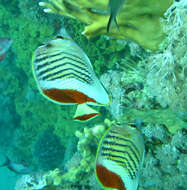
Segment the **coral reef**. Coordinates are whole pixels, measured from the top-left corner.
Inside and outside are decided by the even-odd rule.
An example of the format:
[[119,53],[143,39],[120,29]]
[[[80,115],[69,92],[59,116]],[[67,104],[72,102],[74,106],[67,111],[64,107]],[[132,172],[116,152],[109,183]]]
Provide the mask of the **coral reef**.
[[140,119],[144,122],[157,124],[165,126],[167,129],[171,134],[175,134],[178,130],[183,129],[181,128],[187,129],[187,125],[186,122],[185,122],[178,117],[177,117],[175,113],[174,113],[169,109],[155,109],[157,110],[151,109],[153,110],[145,109],[139,110],[135,109],[131,109],[125,108],[123,118],[121,118],[122,121],[127,122],[136,120],[136,118],[142,118]]
[[100,79],[110,95],[111,99],[111,101],[110,105],[106,108],[111,114],[114,119],[118,119],[122,117],[122,107],[121,102],[123,97],[125,93],[125,89],[121,87],[121,79],[123,74],[116,71],[108,71],[108,72],[103,74],[100,78]]
[[90,178],[92,174],[93,175],[94,170],[93,170],[95,162],[95,157],[98,143],[105,130],[110,126],[111,126],[111,122],[109,120],[105,120],[105,124],[98,124],[91,128],[84,128],[84,132],[77,131],[75,134],[79,139],[77,146],[77,149],[78,153],[75,153],[71,159],[71,160],[67,162],[65,166],[66,168],[70,168],[62,177],[62,181],[70,183],[76,185],[76,184],[83,185],[89,185],[89,176]]
[[[14,106],[10,106],[12,105],[11,96],[3,96],[1,93],[0,98],[0,103],[1,101],[0,108],[0,114],[1,112],[0,121],[0,150],[3,151],[1,150],[7,151],[13,145],[13,141],[12,140],[16,131],[15,129],[17,124],[19,123],[19,117],[15,112],[15,108]],[[0,81],[2,82],[1,79]],[[11,114],[14,113],[16,114]]]
[[119,31],[114,27],[112,27],[110,32],[107,34],[106,27],[109,18],[107,6],[109,1],[94,0],[93,2],[89,2],[84,0],[80,1],[72,1],[63,0],[65,1],[56,0],[52,0],[48,3],[44,2],[40,3],[41,6],[48,7],[43,11],[48,12],[52,12],[63,15],[69,17],[78,19],[83,22],[89,24],[85,28],[83,32],[87,37],[92,37],[97,35],[104,34],[115,37],[119,39],[130,39],[135,41],[145,48],[148,48],[153,50],[157,50],[159,45],[163,41],[164,35],[160,20],[167,8],[172,4],[172,0],[162,1],[163,0],[157,1],[153,0],[148,2],[149,1],[135,0],[127,0],[124,5],[122,9],[119,13],[117,17],[119,27]]
[[[185,190],[186,186],[186,167],[187,135],[187,130],[183,128],[173,135],[169,133],[167,129],[164,125],[154,124],[144,122],[141,127],[142,132],[144,136],[145,144],[147,152],[146,154],[140,179],[140,190],[164,190],[168,187],[173,190],[179,190],[177,189]],[[75,190],[83,189],[88,190],[101,190],[101,188],[98,184],[95,178],[94,173],[95,156],[98,143],[101,137],[108,128],[114,123],[107,119],[106,119],[104,124],[99,124],[89,128],[84,128],[83,132],[77,131],[75,134],[79,139],[77,147],[77,152],[66,162],[65,166],[62,170],[56,169],[52,171],[44,173],[38,173],[35,177],[32,175],[25,177],[23,177],[18,181],[17,186],[22,184],[22,188],[17,188],[20,190],[31,190],[35,189],[48,190],[54,189]]]
[[[172,136],[168,133],[166,129],[161,126],[157,126],[157,129],[153,124],[152,129],[150,126],[146,126],[143,130],[144,130],[145,137],[146,143],[147,153],[145,157],[144,165],[140,181],[140,186],[146,190],[151,187],[157,190],[163,190],[168,189],[177,190],[182,189],[180,190],[185,190],[187,186],[186,179],[187,175],[186,170],[187,172],[187,167],[185,161],[187,158],[186,152],[187,148],[187,133],[186,129],[182,129]],[[161,133],[160,130],[164,131],[164,136],[161,137],[157,135]],[[145,131],[149,130],[149,133]],[[148,127],[150,129],[145,129]],[[150,135],[152,136],[150,140]]]
[[[3,143],[1,148],[9,155],[10,154],[11,159],[18,161],[24,160],[32,168],[35,162],[34,162],[32,153],[33,151],[33,145],[40,133],[48,127],[55,127],[54,133],[61,137],[62,137],[62,144],[66,145],[66,140],[73,135],[73,131],[79,126],[68,120],[70,112],[74,110],[69,107],[63,109],[59,106],[54,105],[43,99],[40,95],[37,89],[32,73],[31,64],[30,64],[33,51],[37,46],[50,37],[50,39],[61,26],[61,21],[59,18],[57,23],[55,17],[56,16],[47,16],[41,11],[32,8],[35,7],[35,1],[30,1],[25,0],[20,2],[14,1],[9,2],[3,1],[0,5],[0,20],[1,18],[0,27],[1,27],[0,34],[2,36],[11,38],[13,40],[13,44],[7,54],[6,58],[1,62],[0,69],[0,79],[1,83],[0,87],[1,97],[3,100],[1,109],[3,109],[0,119],[1,124],[0,129],[2,136]],[[69,127],[63,127],[66,126],[76,126],[72,129]],[[33,2],[33,7],[29,7]],[[59,23],[56,27],[55,25]]]
[[[67,27],[70,34],[83,48],[87,49],[90,58],[94,63],[97,74],[99,74],[108,69],[113,68],[115,62],[122,57],[126,48],[114,40],[109,40],[104,37],[101,37],[96,40],[90,41],[80,34],[81,23],[73,20],[61,18],[56,19],[57,16],[44,14],[39,8],[36,8],[38,2],[34,1],[25,0],[20,2],[14,1],[9,2],[3,1],[0,6],[0,17],[2,21],[0,24],[1,29],[0,34],[2,36],[9,37],[13,40],[13,44],[5,59],[1,62],[0,71],[0,83],[1,98],[7,103],[2,103],[2,110],[4,110],[0,121],[2,121],[0,128],[1,134],[3,135],[2,139],[1,148],[10,153],[12,159],[19,162],[23,160],[32,168],[37,167],[32,154],[35,142],[40,134],[41,133],[48,128],[53,127],[55,135],[59,136],[63,145],[66,146],[71,138],[72,142],[74,138],[74,133],[80,126],[80,124],[71,121],[70,116],[73,114],[75,107],[62,107],[58,105],[55,105],[43,99],[39,93],[34,80],[31,70],[31,65],[30,63],[33,51],[40,44],[53,36],[63,24]],[[92,121],[88,124],[82,124],[81,127],[94,125]],[[94,121],[95,123],[103,120],[102,116]],[[115,53],[114,55],[109,57],[109,55]],[[106,60],[109,64],[105,64]],[[69,158],[67,155],[67,161]]]
[[29,190],[40,189],[47,185],[47,184],[46,180],[42,174],[43,173],[37,173],[33,175],[24,175],[21,177],[20,178],[17,182],[15,188],[15,190]]
[[[84,128],[83,132],[77,130],[75,134],[79,139],[77,146],[77,152],[66,162],[64,167],[62,170],[56,169],[52,171],[27,175],[23,176],[17,183],[16,190],[31,190],[38,189],[45,190],[50,189],[54,190],[62,188],[65,190],[78,190],[81,188],[88,190],[92,189],[96,190],[97,185],[96,184],[96,179],[93,179],[94,171],[95,157],[98,143],[105,130],[112,125],[112,122],[106,119],[104,124],[98,124],[91,128]],[[93,185],[94,182],[94,187]]]
[[187,3],[185,0],[181,0],[176,2],[165,12],[166,19],[164,22],[164,29],[168,35],[162,45],[162,51],[152,55],[148,58],[147,63],[148,61],[147,67],[148,73],[146,81],[146,85],[151,97],[155,97],[157,101],[163,108],[168,106],[174,111],[182,118],[186,121],[187,115],[187,62],[187,45],[186,41],[187,37]]
[[[11,37],[13,44],[0,66],[0,110],[1,114],[0,119],[0,147],[3,153],[10,155],[11,160],[20,162],[24,160],[29,167],[34,170],[34,174],[22,176],[16,186],[17,190],[32,190],[36,189],[51,190],[77,190],[81,189],[90,190],[101,190],[95,179],[94,170],[95,155],[98,143],[102,134],[112,124],[109,120],[101,121],[107,117],[127,123],[140,118],[142,122],[142,129],[145,139],[145,144],[147,152],[140,181],[140,190],[163,190],[167,189],[178,190],[186,190],[187,164],[187,119],[187,85],[187,56],[186,52],[187,27],[186,23],[187,17],[186,0],[177,0],[166,12],[161,27],[160,18],[172,1],[157,1],[159,7],[153,6],[155,1],[128,0],[126,4],[117,17],[120,31],[116,30],[115,26],[112,26],[110,33],[106,34],[106,26],[109,16],[107,12],[107,2],[96,0],[92,2],[83,0],[79,1],[67,0],[59,1],[52,0],[46,5],[53,9],[55,2],[63,2],[64,14],[69,13],[68,18],[43,13],[37,4],[39,0],[35,1],[25,0],[18,2],[14,0],[10,2],[3,0],[0,5],[0,18],[1,36]],[[62,107],[46,101],[39,93],[32,75],[30,62],[33,50],[43,42],[54,36],[63,25],[72,37],[87,53],[97,74],[101,75],[109,92],[113,94],[113,101],[109,109],[102,117],[87,124],[77,124],[71,121],[71,116],[74,111],[75,107]],[[156,50],[164,36],[163,29],[167,36],[161,45],[162,50],[153,54],[144,50],[135,43],[123,40],[118,40],[102,35],[98,37],[89,39],[79,33],[83,30],[88,37],[95,35],[103,34],[120,38],[133,40],[137,42],[143,47]],[[53,128],[51,140],[47,136],[42,138],[47,128]],[[38,172],[38,165],[45,170],[59,168],[52,171]],[[138,35],[131,31],[137,30],[133,26],[139,29]],[[144,2],[146,7],[141,7]],[[81,9],[79,3],[83,3]],[[80,12],[77,16],[77,8]],[[45,142],[46,137],[50,140]],[[65,152],[61,151],[66,147]],[[135,11],[137,15],[133,16]],[[44,143],[40,143],[42,139]]]
[[[36,23],[31,20],[27,19],[19,13],[19,8],[13,4],[17,4],[17,1],[12,1],[8,6],[4,0],[0,6],[0,17],[2,21],[0,24],[1,29],[0,34],[1,36],[5,36],[9,37],[13,40],[13,44],[10,51],[3,64],[0,69],[1,76],[0,79],[2,81],[1,94],[5,96],[10,97],[12,102],[12,107],[16,107],[15,108],[14,114],[11,115],[17,114],[17,106],[15,106],[15,99],[19,97],[20,99],[24,97],[24,87],[26,87],[28,80],[27,76],[32,79],[30,64],[29,64],[32,52],[36,45],[48,35],[51,35],[53,29],[48,27],[47,29],[45,25],[41,27]],[[6,77],[4,76],[6,72]],[[24,109],[24,106],[21,108]],[[5,3],[6,7],[4,5]],[[17,9],[17,11],[14,10]]]

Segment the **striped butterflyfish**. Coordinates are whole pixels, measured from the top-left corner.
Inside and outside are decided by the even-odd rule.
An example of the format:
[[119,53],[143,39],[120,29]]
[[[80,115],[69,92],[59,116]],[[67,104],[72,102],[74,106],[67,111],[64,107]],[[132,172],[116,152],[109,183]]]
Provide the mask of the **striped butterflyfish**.
[[100,114],[88,105],[104,106],[110,104],[110,99],[105,89],[95,74],[93,68],[89,59],[82,49],[72,40],[66,32],[61,30],[61,33],[53,39],[43,45],[39,46],[34,53],[32,63],[34,76],[37,83],[38,88],[42,95],[49,100],[59,104],[78,104],[77,109],[73,118],[75,120],[82,121],[86,121]]
[[95,170],[97,179],[99,183],[105,189],[128,190],[137,190],[140,172],[143,163],[144,157],[144,141],[141,132],[136,128],[126,124],[125,126],[121,127],[115,125],[108,129],[101,139],[98,148],[97,152]]

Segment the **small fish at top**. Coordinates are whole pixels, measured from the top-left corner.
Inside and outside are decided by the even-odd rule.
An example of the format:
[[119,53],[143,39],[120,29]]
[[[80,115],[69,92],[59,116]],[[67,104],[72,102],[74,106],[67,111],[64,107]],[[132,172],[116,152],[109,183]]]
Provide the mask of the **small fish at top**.
[[12,43],[12,40],[8,38],[0,38],[0,62],[5,56],[6,51],[10,48],[10,47]]
[[126,0],[108,0],[108,5],[110,13],[109,22],[108,20],[107,28],[107,32],[109,32],[112,22],[114,22],[117,28],[119,28],[116,20],[116,17],[121,7],[122,7]]
[[82,49],[75,43],[64,29],[60,33],[59,35],[50,41],[43,45],[37,48],[34,54],[33,59],[33,72],[39,89],[42,95],[52,102],[65,105],[72,104],[78,104],[77,109],[73,118],[74,120],[81,121],[86,121],[95,117],[100,113],[93,109],[87,105],[105,106],[110,103],[110,99],[104,87],[95,74],[93,68],[89,59]]
[[6,157],[6,161],[1,165],[0,166],[1,167],[6,167],[10,170],[17,174],[27,174],[31,173],[31,169],[28,168],[24,166],[24,164],[12,162],[8,157]]
[[105,189],[109,189],[107,188],[118,190],[137,190],[138,187],[140,171],[142,167],[144,158],[144,154],[145,150],[143,137],[139,129],[133,126],[127,124],[120,127],[115,125],[108,129],[103,136],[100,141],[97,152],[95,170],[97,179],[99,183]]

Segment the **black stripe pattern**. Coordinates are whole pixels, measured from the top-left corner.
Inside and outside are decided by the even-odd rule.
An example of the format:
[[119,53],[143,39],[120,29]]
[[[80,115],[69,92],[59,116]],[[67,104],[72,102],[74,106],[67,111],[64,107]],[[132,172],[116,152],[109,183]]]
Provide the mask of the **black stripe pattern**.
[[64,50],[64,51],[57,49],[54,48],[56,47],[50,46],[48,49],[47,45],[39,48],[38,49],[35,56],[34,63],[34,67],[36,76],[38,80],[53,81],[58,79],[62,79],[73,78],[80,81],[84,83],[90,84],[93,83],[92,74],[90,65],[88,65],[87,61],[85,58],[75,51],[70,53]]
[[135,179],[137,177],[140,166],[141,165],[142,155],[140,151],[137,147],[137,146],[129,136],[125,136],[118,131],[119,126],[114,129],[109,131],[109,132],[104,138],[101,148],[101,154],[103,157],[105,159],[113,161],[117,163],[127,170],[128,173],[131,179]]

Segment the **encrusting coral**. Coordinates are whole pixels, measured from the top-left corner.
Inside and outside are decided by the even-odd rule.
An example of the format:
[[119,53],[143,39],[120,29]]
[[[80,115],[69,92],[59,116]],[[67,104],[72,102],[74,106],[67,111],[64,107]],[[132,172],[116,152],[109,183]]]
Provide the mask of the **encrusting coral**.
[[158,0],[149,0],[151,1],[143,0],[127,0],[121,10],[117,16],[117,21],[119,26],[119,30],[114,26],[112,26],[110,32],[107,33],[106,27],[108,22],[109,17],[108,10],[108,0],[99,0],[89,1],[83,0],[79,1],[71,0],[50,0],[49,3],[44,2],[40,2],[40,6],[48,7],[43,11],[48,12],[56,13],[58,14],[80,20],[89,25],[84,28],[83,34],[90,38],[102,34],[104,34],[115,37],[119,39],[129,39],[139,43],[142,47],[147,48],[153,50],[157,50],[160,44],[164,38],[164,34],[160,20],[164,13],[169,7],[172,4],[173,0],[164,0],[166,1]]

